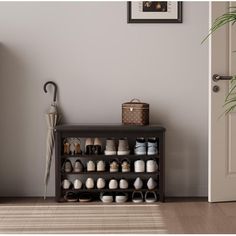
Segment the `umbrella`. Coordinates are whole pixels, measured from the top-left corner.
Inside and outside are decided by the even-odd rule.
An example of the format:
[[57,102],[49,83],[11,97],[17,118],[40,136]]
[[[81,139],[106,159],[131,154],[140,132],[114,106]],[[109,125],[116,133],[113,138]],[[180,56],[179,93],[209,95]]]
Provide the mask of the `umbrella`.
[[46,117],[47,124],[48,128],[46,146],[46,164],[44,181],[45,187],[44,195],[44,199],[46,199],[47,187],[50,175],[50,170],[52,157],[54,146],[54,127],[58,124],[59,124],[61,116],[58,112],[57,106],[56,104],[56,100],[57,86],[54,82],[50,81],[44,84],[44,90],[47,94],[46,86],[49,84],[55,85],[54,86],[54,97],[53,102],[50,107],[49,112],[45,115]]

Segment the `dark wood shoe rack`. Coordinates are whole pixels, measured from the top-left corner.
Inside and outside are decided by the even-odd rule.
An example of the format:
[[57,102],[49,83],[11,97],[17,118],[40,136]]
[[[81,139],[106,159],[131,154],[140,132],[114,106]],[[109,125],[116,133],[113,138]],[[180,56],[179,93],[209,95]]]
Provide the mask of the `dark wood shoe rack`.
[[[55,152],[56,200],[59,202],[65,202],[64,197],[67,191],[73,191],[79,195],[82,193],[89,193],[91,196],[93,201],[97,201],[101,202],[99,197],[101,192],[111,192],[115,194],[121,192],[127,193],[129,197],[127,201],[132,202],[132,194],[135,190],[133,186],[134,181],[138,176],[144,181],[144,185],[142,189],[137,191],[142,191],[144,196],[148,189],[146,185],[147,180],[152,177],[159,183],[155,191],[158,197],[158,201],[164,201],[164,149],[165,151],[164,142],[165,128],[155,125],[139,126],[117,125],[62,125],[55,127]],[[83,146],[81,147],[83,152],[79,155],[64,155],[63,143],[64,139],[69,137],[74,137],[82,139],[90,137],[93,138],[97,137],[104,139],[114,137],[117,141],[121,138],[125,137],[128,139],[131,155],[114,155],[110,156],[102,154],[103,155],[85,155]],[[87,172],[86,169],[82,172],[78,173],[64,173],[62,169],[62,165],[67,158],[73,161],[73,160],[80,159],[80,160],[86,168],[86,164],[89,160],[93,160],[96,164],[97,161],[102,160],[106,162],[106,171],[102,172]],[[134,155],[134,150],[135,142],[137,137],[143,137],[147,139],[149,137],[157,137],[158,141],[158,155]],[[151,173],[144,172],[142,173],[134,173],[134,161],[140,159],[145,161],[154,157],[158,164],[158,171]],[[128,159],[131,165],[131,171],[126,173],[121,171],[117,172],[109,172],[109,162],[114,159],[121,161],[124,159]],[[72,189],[68,190],[64,190],[61,185],[63,179],[71,177],[78,178],[84,183],[82,189],[76,190]],[[108,188],[108,183],[111,178],[117,179],[118,181],[123,178],[129,181],[129,189],[118,189],[112,190]],[[89,176],[95,180],[95,189],[86,189],[84,182]],[[106,179],[106,188],[102,189],[96,189],[96,180],[100,177]],[[103,142],[103,149],[105,145]]]

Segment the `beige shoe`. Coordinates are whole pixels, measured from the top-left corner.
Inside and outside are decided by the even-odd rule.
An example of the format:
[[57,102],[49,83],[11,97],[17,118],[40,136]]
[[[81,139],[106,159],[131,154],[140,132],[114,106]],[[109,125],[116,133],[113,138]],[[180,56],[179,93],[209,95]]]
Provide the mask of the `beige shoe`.
[[89,189],[93,189],[94,187],[94,180],[92,178],[88,178],[85,183],[86,188]]
[[121,189],[128,189],[128,187],[129,185],[127,180],[125,179],[121,179],[119,183],[120,190]]
[[118,187],[118,181],[115,179],[111,179],[109,183],[109,189],[117,189]]
[[97,162],[97,171],[105,171],[106,167],[106,165],[104,161],[101,160]]
[[83,172],[83,165],[79,159],[78,158],[75,162],[74,167],[74,172]]
[[117,151],[116,153],[116,148],[115,141],[112,137],[111,139],[107,139],[106,142],[105,156],[106,155],[116,155]]
[[98,178],[97,181],[97,187],[98,189],[102,189],[105,188],[106,182],[105,183],[105,179],[101,178]]
[[95,164],[94,162],[90,160],[90,161],[87,162],[87,170],[88,172],[93,171],[95,171],[95,167],[96,169]]
[[125,138],[121,139],[120,138],[119,142],[117,155],[129,155],[130,153],[128,142],[129,141]]
[[114,162],[113,160],[110,164],[110,172],[118,172],[119,170],[119,166],[118,162],[114,160]]
[[122,168],[122,172],[130,172],[130,164],[127,160],[123,160],[121,166]]

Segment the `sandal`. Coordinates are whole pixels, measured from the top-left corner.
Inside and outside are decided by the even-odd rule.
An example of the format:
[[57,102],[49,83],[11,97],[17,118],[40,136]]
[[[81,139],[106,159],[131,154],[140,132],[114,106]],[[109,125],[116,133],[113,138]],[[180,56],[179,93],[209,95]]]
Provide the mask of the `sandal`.
[[132,201],[135,203],[139,203],[143,202],[143,193],[140,191],[134,191],[132,194]]
[[153,191],[147,191],[145,194],[145,199],[146,203],[153,203],[157,201],[157,196],[155,192]]

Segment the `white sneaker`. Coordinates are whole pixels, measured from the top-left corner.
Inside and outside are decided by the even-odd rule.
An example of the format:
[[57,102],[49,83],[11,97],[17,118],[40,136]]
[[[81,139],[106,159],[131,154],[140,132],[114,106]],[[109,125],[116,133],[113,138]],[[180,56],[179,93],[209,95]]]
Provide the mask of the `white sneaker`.
[[122,138],[124,139],[120,139],[119,141],[117,155],[129,155],[130,153],[128,141],[126,138]]
[[125,179],[121,179],[119,183],[119,188],[122,189],[127,189],[129,185],[128,181]]
[[95,163],[94,162],[90,160],[90,161],[87,162],[87,169],[88,173],[90,171],[95,171]]
[[109,183],[109,189],[117,189],[118,187],[118,181],[115,179],[111,179]]
[[136,160],[134,163],[134,172],[138,173],[141,172],[145,172],[145,162],[142,160]]
[[82,183],[79,179],[75,179],[73,185],[74,185],[74,189],[81,189],[82,187]]
[[148,189],[151,190],[155,189],[157,187],[157,183],[152,177],[148,179],[147,184]]
[[94,180],[92,178],[88,178],[85,183],[86,188],[89,189],[93,189],[94,187]]
[[105,171],[106,167],[106,165],[104,161],[102,160],[101,160],[97,162],[97,171]]
[[112,138],[108,139],[106,141],[106,147],[105,152],[104,150],[105,155],[116,155],[117,153],[116,149],[115,140]]
[[64,179],[62,182],[62,188],[67,190],[68,189],[71,187],[71,183],[68,179]]
[[97,181],[97,187],[98,189],[102,189],[105,188],[106,182],[105,183],[105,179],[101,178],[98,178]]
[[110,193],[101,193],[100,196],[101,201],[104,203],[109,203],[113,202],[113,195]]
[[138,190],[138,189],[142,189],[143,185],[143,182],[141,178],[139,177],[137,177],[134,182],[134,184],[133,184],[135,189]]
[[141,137],[140,137],[136,139],[136,144],[134,150],[134,154],[137,155],[146,155],[146,143],[145,138]]
[[158,166],[156,160],[147,160],[146,165],[146,172],[151,173],[152,172],[156,172],[158,170]]
[[147,154],[150,155],[154,155],[158,154],[157,143],[157,138],[153,137],[154,138],[148,138],[148,149]]
[[127,193],[118,193],[115,197],[115,202],[118,203],[123,203],[127,201],[128,200],[128,196]]

